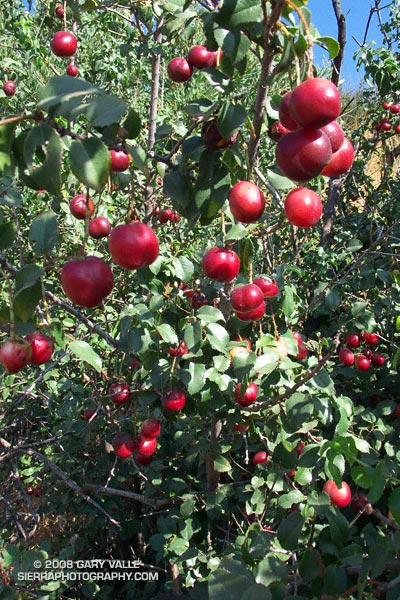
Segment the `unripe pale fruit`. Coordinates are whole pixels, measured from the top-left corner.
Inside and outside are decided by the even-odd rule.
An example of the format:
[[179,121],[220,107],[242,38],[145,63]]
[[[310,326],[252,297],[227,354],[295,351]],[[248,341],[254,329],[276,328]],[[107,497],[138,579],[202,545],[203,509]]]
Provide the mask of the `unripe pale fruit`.
[[68,57],[72,56],[75,52],[77,48],[77,40],[75,36],[71,33],[67,31],[57,31],[54,35],[51,41],[51,49],[54,54],[59,57]]
[[109,249],[114,262],[120,266],[130,270],[142,268],[148,266],[154,262],[158,256],[159,252],[159,246],[157,238],[153,230],[147,224],[136,221],[131,223],[119,225],[113,228],[109,237]]
[[112,444],[114,451],[117,456],[122,458],[126,458],[132,455],[135,447],[135,444],[133,439],[129,434],[124,432],[120,432],[113,437]]
[[88,198],[83,193],[72,198],[69,204],[70,211],[72,215],[76,218],[80,220],[85,220],[87,211],[88,211],[89,217],[91,217],[94,211],[94,205],[92,199]]
[[324,167],[331,160],[332,154],[331,144],[327,135],[318,129],[302,129],[288,133],[282,136],[278,142],[276,148],[276,157],[278,165],[283,174],[294,181],[299,182],[304,182],[308,181],[320,173]]
[[169,62],[167,69],[168,76],[172,81],[180,83],[185,82],[190,78],[193,72],[193,68],[186,58],[176,57]]
[[333,153],[331,159],[327,165],[322,169],[321,174],[325,176],[332,177],[337,177],[347,172],[351,167],[353,163],[354,159],[354,148],[349,139],[345,137],[343,143],[337,151]]
[[341,508],[345,507],[350,504],[352,496],[351,491],[349,486],[346,482],[342,481],[342,485],[338,488],[334,480],[329,480],[324,484],[323,491],[327,493],[330,498],[331,505]]
[[202,262],[202,268],[205,275],[211,279],[224,283],[231,281],[238,275],[240,268],[240,260],[237,254],[232,250],[216,247],[215,247],[208,250],[203,257]]
[[30,345],[31,350],[30,364],[40,365],[46,363],[51,357],[54,350],[54,339],[37,331],[31,334],[27,335],[25,339]]
[[339,116],[341,107],[339,90],[334,83],[327,79],[323,78],[313,78],[305,81],[295,88],[292,93],[289,104],[290,112],[294,120],[304,128],[313,129],[318,128],[334,120]]
[[111,269],[107,263],[101,258],[92,256],[88,256],[82,259],[70,260],[62,266],[61,277],[62,286],[66,294],[71,301],[80,306],[93,308],[99,305],[102,301],[112,290],[114,281]]
[[288,355],[288,350],[286,342],[281,338],[279,338],[275,341],[276,347],[276,349],[278,354],[281,359],[287,357]]
[[263,194],[256,184],[248,181],[240,181],[234,185],[230,192],[228,197],[230,210],[235,218],[242,223],[254,223],[260,218],[264,211],[265,205],[265,199]]
[[8,339],[0,348],[0,362],[7,371],[12,374],[19,372],[23,368],[30,362],[31,354],[31,349],[30,345],[27,341],[18,339]]
[[307,188],[296,188],[289,193],[285,200],[284,207],[285,213],[290,223],[298,227],[302,227],[306,228],[311,227],[318,222],[322,214],[322,203],[318,194],[312,190]]

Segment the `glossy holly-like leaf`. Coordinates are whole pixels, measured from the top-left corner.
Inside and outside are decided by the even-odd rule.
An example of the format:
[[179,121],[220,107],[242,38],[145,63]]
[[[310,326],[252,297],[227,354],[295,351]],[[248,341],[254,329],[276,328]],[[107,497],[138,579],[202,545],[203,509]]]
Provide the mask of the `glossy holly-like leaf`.
[[70,151],[70,155],[71,169],[79,181],[86,186],[99,191],[104,187],[109,175],[111,162],[108,148],[101,141],[93,137],[82,140],[76,140],[71,144]]
[[58,240],[59,233],[56,214],[51,210],[49,210],[40,214],[33,219],[29,232],[29,240],[33,243],[35,254],[42,255],[49,254]]

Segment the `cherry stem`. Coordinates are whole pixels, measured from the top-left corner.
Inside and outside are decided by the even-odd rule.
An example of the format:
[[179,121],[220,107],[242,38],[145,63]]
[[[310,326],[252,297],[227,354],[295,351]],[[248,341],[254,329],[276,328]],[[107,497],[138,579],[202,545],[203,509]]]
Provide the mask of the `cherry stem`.
[[313,63],[313,41],[308,24],[301,10],[296,6],[292,0],[285,0],[285,3],[296,12],[304,27],[305,33],[308,43],[309,51],[307,55],[308,65],[307,75],[307,79],[313,78],[313,73],[312,69]]
[[225,217],[225,214],[222,210],[221,215],[221,227],[222,243],[222,247],[226,246],[225,245],[226,229]]

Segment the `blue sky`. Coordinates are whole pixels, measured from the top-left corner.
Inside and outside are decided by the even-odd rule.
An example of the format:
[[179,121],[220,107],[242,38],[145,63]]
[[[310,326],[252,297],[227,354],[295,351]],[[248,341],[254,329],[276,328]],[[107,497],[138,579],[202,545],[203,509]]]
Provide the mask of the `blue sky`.
[[[357,71],[353,57],[354,53],[359,47],[353,38],[362,43],[371,7],[375,5],[374,0],[341,0],[342,8],[343,12],[346,16],[347,32],[347,40],[344,63],[341,74],[345,88],[357,89],[362,78],[362,74]],[[337,24],[331,0],[309,0],[307,5],[312,13],[312,21],[321,35],[328,35],[337,38]],[[382,43],[382,37],[380,33],[377,15],[374,13],[369,26],[367,40],[368,42],[375,41],[379,47]],[[328,56],[326,52],[315,51],[315,62],[322,65],[322,56]],[[381,12],[383,20],[389,15],[389,9],[387,8]],[[382,0],[382,6],[389,6],[390,0]]]

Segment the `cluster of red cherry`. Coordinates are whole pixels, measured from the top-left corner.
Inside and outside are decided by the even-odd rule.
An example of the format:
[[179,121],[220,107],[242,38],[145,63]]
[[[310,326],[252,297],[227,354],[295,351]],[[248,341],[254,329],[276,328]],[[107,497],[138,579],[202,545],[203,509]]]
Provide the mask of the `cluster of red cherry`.
[[169,222],[173,223],[177,223],[179,220],[179,214],[174,212],[171,208],[167,208],[162,210],[158,207],[156,207],[153,211],[153,215],[157,217],[159,222],[162,224]]
[[[338,355],[339,361],[346,366],[350,366],[354,365],[359,371],[365,371],[369,369],[372,363],[375,366],[379,367],[384,365],[386,359],[385,359],[384,355],[378,352],[372,352],[371,347],[377,346],[379,342],[379,337],[376,333],[372,333],[364,331],[360,334],[356,333],[350,333],[345,336],[346,347],[341,348]],[[358,353],[354,355],[353,350],[360,347],[362,343],[366,344],[370,348],[364,348]]]
[[[386,112],[375,126],[375,130],[378,132],[386,132],[392,130],[392,124],[389,120],[389,116],[387,112]],[[383,101],[381,106],[384,110],[389,112],[392,115],[396,115],[400,113],[400,103],[391,103],[387,101]],[[394,128],[395,133],[398,134],[400,133],[400,124],[396,124]]]
[[[341,107],[339,90],[332,82],[324,78],[312,78],[303,82],[283,97],[279,107],[279,128],[275,128],[279,138],[276,148],[276,157],[278,165],[283,174],[295,182],[302,184],[320,174],[330,177],[339,177],[351,168],[354,158],[354,149],[350,141],[346,138],[342,129],[336,120],[340,113]],[[322,203],[318,194],[312,190],[299,187],[290,192],[286,198],[284,208],[289,222],[298,227],[311,227],[319,221],[322,213]]]
[[153,455],[156,451],[157,447],[157,438],[161,431],[161,427],[160,422],[156,419],[152,418],[144,421],[141,426],[141,432],[134,439],[128,432],[120,432],[113,437],[112,444],[113,448],[116,455],[121,458],[127,458],[134,454],[134,459],[138,464],[145,465],[150,464]]
[[190,49],[187,57],[175,57],[168,63],[167,70],[168,75],[171,80],[178,83],[186,82],[192,75],[194,67],[198,69],[208,68],[210,67],[215,68],[219,65],[222,55],[222,51],[219,49],[215,51],[209,51],[204,45],[196,45]]
[[10,337],[0,348],[0,362],[8,373],[15,374],[29,364],[36,365],[40,365],[49,361],[54,351],[54,339],[44,334],[39,331],[35,331],[22,339]]

